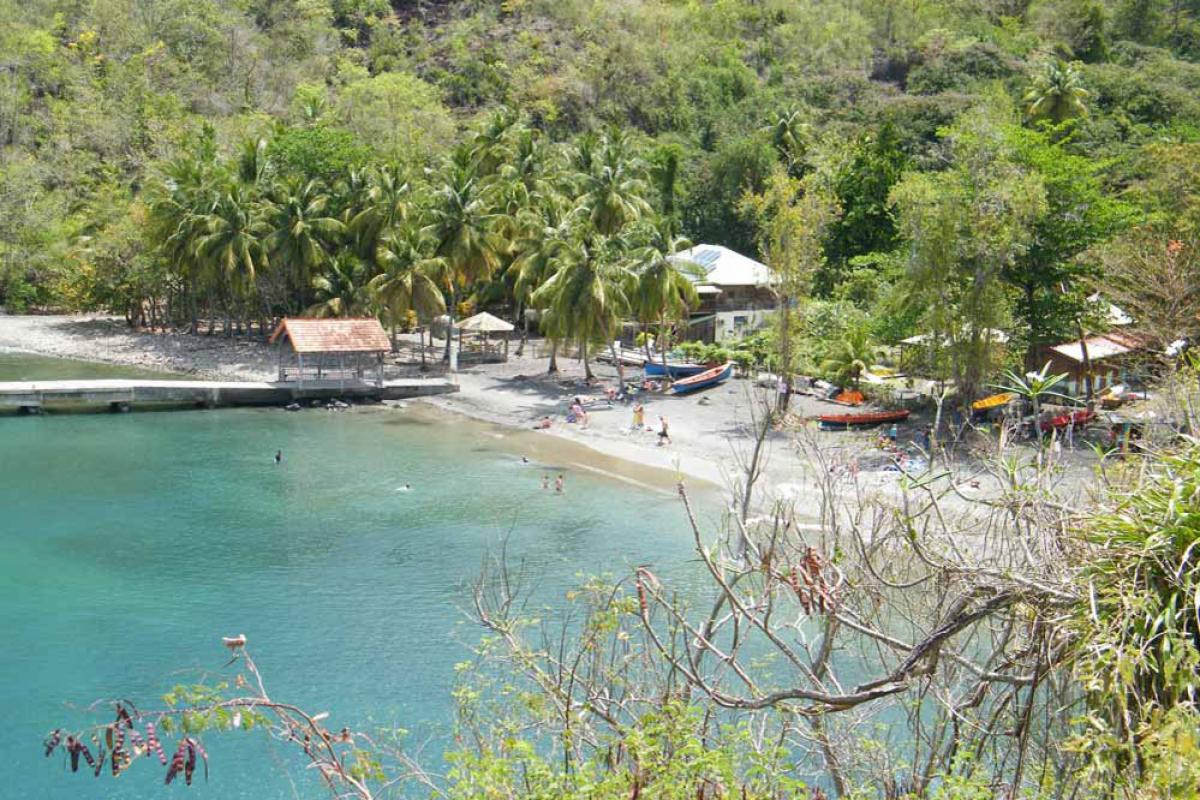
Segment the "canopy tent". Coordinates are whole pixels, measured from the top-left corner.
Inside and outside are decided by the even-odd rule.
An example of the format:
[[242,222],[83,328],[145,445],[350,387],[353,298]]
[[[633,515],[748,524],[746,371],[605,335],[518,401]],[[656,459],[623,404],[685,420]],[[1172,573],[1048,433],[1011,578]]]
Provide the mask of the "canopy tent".
[[[508,361],[509,334],[515,329],[514,325],[486,312],[481,312],[454,325],[459,335],[459,359],[470,362],[485,362]],[[491,340],[491,334],[503,334],[504,339],[502,348]],[[471,341],[464,340],[467,334],[473,335]]]

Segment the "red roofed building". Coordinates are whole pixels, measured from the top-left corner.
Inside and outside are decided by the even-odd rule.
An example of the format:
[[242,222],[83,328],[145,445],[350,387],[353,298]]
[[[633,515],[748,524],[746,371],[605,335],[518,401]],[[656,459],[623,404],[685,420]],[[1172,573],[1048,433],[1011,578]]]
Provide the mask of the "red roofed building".
[[1146,343],[1143,338],[1132,332],[1122,330],[1090,336],[1083,340],[1064,343],[1047,348],[1043,357],[1051,363],[1051,372],[1055,374],[1064,373],[1068,375],[1066,391],[1078,395],[1086,393],[1087,363],[1091,366],[1092,391],[1097,392],[1109,386],[1123,383],[1128,384],[1134,376],[1140,374],[1138,366],[1144,359],[1146,352]]
[[[296,381],[302,385],[306,381],[330,381],[365,380],[368,370],[372,373],[370,379],[382,385],[384,357],[391,351],[391,341],[379,321],[374,318],[284,318],[270,338],[270,343],[279,344],[279,381]],[[292,358],[284,358],[290,351]]]

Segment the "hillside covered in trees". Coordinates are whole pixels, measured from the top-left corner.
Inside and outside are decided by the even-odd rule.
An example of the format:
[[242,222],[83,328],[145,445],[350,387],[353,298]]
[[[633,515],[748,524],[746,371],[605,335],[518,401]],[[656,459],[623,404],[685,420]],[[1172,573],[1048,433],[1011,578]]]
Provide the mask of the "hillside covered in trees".
[[[1126,281],[1161,266],[1172,242],[1174,272],[1193,270],[1200,118],[1200,6],[1185,0],[842,0],[835,2],[586,2],[579,0],[437,3],[376,0],[97,0],[87,3],[3,0],[0,34],[0,302],[13,312],[36,307],[113,310],[140,324],[196,324],[207,316],[239,331],[286,312],[355,313],[373,309],[398,321],[470,297],[479,305],[559,307],[561,337],[588,339],[615,313],[663,321],[689,299],[645,279],[611,308],[586,312],[555,287],[536,294],[566,260],[585,265],[575,281],[611,281],[603,265],[644,264],[686,239],[721,244],[768,260],[770,208],[811,199],[796,223],[813,242],[790,256],[798,294],[812,297],[808,324],[863,329],[882,343],[928,329],[1005,328],[1030,362],[1039,346],[1072,335],[1089,310],[1083,299],[1101,282],[1165,342],[1193,332],[1192,294],[1163,296],[1161,281]],[[815,365],[828,353],[800,351]],[[791,182],[770,188],[773,171]]]

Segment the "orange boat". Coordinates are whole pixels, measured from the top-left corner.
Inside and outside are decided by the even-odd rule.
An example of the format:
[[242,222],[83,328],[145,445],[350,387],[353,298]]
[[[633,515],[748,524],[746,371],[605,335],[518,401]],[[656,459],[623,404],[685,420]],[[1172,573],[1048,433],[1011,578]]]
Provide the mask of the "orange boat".
[[853,427],[866,427],[904,421],[910,416],[911,411],[905,408],[900,410],[846,414],[827,414],[818,416],[820,427],[825,430],[843,430]]

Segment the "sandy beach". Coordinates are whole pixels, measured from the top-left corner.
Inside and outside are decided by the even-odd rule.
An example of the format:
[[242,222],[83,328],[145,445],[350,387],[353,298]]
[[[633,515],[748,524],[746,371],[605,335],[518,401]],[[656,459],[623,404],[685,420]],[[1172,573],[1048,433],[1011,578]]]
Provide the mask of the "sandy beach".
[[[513,439],[516,447],[546,451],[543,441],[572,442],[573,463],[621,478],[663,485],[665,475],[684,477],[727,488],[740,481],[754,445],[755,417],[773,398],[773,389],[757,386],[753,380],[735,379],[708,391],[682,396],[650,394],[645,397],[644,427],[632,428],[634,403],[606,402],[605,387],[618,385],[617,370],[609,364],[593,364],[597,380],[586,385],[581,362],[560,357],[558,374],[547,375],[547,359],[515,355],[516,342],[508,363],[466,368],[453,375],[461,391],[419,402],[525,434]],[[277,355],[274,348],[257,339],[228,339],[212,336],[134,331],[119,319],[90,315],[0,316],[0,349],[226,379],[259,380],[275,378]],[[771,499],[785,499],[804,509],[816,489],[813,460],[796,446],[796,432],[772,430],[768,436],[768,447],[756,505]],[[860,490],[892,494],[900,478],[874,444],[881,431],[827,433],[808,439],[820,448],[825,463],[863,465],[858,481]],[[846,408],[808,396],[795,396],[791,408],[798,420]],[[588,401],[588,424],[567,423],[567,409],[576,396]],[[920,439],[920,419],[900,427],[898,443],[909,446]],[[659,444],[660,416],[668,419],[671,444]],[[552,419],[549,430],[533,430],[544,417]],[[1084,458],[1072,464],[1086,480]],[[580,446],[596,455],[582,458]]]

